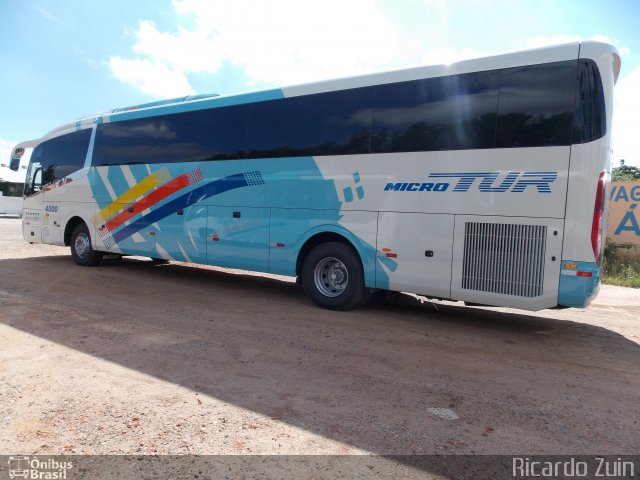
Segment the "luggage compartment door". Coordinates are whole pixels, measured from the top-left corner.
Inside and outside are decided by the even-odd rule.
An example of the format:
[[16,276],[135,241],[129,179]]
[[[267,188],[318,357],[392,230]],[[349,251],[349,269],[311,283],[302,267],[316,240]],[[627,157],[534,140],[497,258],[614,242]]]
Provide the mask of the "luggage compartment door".
[[378,256],[376,282],[377,287],[398,291],[404,291],[436,297],[449,298],[451,291],[451,269],[454,216],[447,214],[436,214],[381,212],[379,216],[377,242],[377,252]]

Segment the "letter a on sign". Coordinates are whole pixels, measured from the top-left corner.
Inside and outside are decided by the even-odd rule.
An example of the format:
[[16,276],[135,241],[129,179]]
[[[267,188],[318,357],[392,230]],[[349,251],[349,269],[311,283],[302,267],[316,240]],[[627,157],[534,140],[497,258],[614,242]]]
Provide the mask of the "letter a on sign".
[[622,231],[629,231],[633,232],[640,237],[640,226],[634,214],[634,210],[629,210],[623,217],[620,223],[615,231],[615,235],[619,235]]

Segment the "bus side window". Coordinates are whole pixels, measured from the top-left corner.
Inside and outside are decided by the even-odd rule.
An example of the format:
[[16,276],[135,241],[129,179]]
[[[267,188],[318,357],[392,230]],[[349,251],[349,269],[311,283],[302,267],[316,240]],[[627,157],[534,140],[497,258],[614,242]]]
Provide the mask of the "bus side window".
[[238,105],[208,109],[100,124],[97,129],[93,158],[93,166],[186,162],[214,160],[232,160],[241,158],[248,115],[251,105]]
[[86,157],[91,132],[90,128],[57,137],[47,141],[38,146],[34,152],[33,156],[36,162],[41,163],[41,185],[45,185],[61,179],[82,168]]
[[39,167],[35,170],[31,184],[33,193],[41,191],[42,187],[42,173],[43,171],[41,167]]
[[606,132],[606,113],[603,86],[598,68],[593,60],[580,60],[578,64],[578,83],[576,93],[576,108],[574,124],[573,142],[574,144],[591,142],[604,136]]
[[388,153],[392,152],[429,151],[492,148],[494,143],[500,72],[496,70],[381,85],[377,87],[373,118],[372,151]]
[[503,70],[501,78],[496,138],[496,148],[536,147],[570,145],[573,126],[573,116],[575,107],[576,61],[567,61],[513,68]]
[[26,184],[24,190],[24,195],[28,196],[41,191],[42,187],[42,168],[39,162],[34,160],[38,155],[38,149],[36,149],[31,159],[28,170],[26,180]]
[[91,133],[91,129],[86,129],[50,139],[40,144],[35,148],[31,157],[27,174],[28,182],[24,192],[27,196],[40,191],[46,185],[67,176],[83,167],[88,148]]
[[363,87],[333,92],[328,92],[257,103],[253,105],[248,124],[246,150],[249,158],[273,158],[282,157],[365,154],[370,152],[371,117],[374,91],[374,87]]

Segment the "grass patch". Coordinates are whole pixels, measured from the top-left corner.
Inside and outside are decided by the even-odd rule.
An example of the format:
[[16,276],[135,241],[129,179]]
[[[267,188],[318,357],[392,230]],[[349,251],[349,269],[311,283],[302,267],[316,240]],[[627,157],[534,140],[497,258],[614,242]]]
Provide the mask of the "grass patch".
[[624,244],[618,244],[608,241],[605,250],[602,281],[605,284],[636,288],[640,288],[640,256],[632,256],[621,254],[620,251],[624,249],[629,250],[632,246]]

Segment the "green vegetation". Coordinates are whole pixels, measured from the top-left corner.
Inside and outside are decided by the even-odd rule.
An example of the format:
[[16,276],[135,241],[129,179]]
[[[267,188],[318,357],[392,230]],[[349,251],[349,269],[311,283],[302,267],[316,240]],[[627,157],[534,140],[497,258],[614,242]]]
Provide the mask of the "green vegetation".
[[625,165],[621,166],[612,168],[612,181],[629,181],[640,180],[640,168],[633,166],[628,166]]
[[619,250],[629,250],[633,248],[633,244],[617,244],[607,239],[604,255],[603,274],[602,281],[606,284],[622,286],[627,287],[640,288],[640,256],[634,256],[620,255]]
[[[621,251],[634,248],[633,244],[617,244],[608,239],[605,247],[602,283],[629,287],[640,288],[640,250],[638,255],[633,256],[620,254]],[[640,168],[633,166],[623,165],[612,169],[612,181],[640,181]]]

